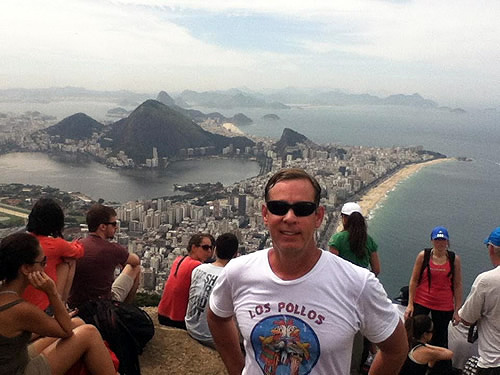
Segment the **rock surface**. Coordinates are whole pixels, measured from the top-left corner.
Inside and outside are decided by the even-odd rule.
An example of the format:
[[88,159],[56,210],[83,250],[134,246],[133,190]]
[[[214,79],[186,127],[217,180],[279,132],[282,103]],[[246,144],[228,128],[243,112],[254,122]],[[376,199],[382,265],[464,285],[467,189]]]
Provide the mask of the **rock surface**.
[[158,322],[156,308],[143,308],[152,318],[155,325],[155,334],[152,340],[148,343],[139,359],[140,361],[142,375],[227,375],[227,372],[217,351],[202,345],[190,337],[186,331],[180,329],[162,326]]

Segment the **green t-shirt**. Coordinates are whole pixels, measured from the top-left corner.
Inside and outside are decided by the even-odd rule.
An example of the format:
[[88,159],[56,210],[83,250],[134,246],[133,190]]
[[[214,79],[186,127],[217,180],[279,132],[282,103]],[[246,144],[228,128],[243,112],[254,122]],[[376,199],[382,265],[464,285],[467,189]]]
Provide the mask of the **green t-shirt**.
[[359,266],[366,268],[370,268],[370,257],[372,253],[377,251],[378,246],[374,241],[369,235],[367,236],[366,247],[366,253],[363,258],[359,258],[351,251],[349,241],[349,233],[346,231],[342,231],[332,235],[327,245],[331,246],[335,248],[339,251],[339,256],[344,259],[349,261]]

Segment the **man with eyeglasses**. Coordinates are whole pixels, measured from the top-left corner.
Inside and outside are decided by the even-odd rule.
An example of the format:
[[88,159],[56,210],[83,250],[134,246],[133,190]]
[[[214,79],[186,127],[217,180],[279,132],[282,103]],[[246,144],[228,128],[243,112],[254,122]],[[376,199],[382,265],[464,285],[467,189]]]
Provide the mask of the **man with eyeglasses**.
[[173,263],[171,267],[169,276],[166,282],[160,302],[158,306],[158,319],[160,324],[186,330],[185,318],[189,299],[189,291],[191,283],[191,276],[194,269],[212,257],[215,240],[210,234],[194,234],[190,239],[188,243],[188,254],[184,256],[178,256]]
[[[110,299],[127,303],[133,303],[139,283],[141,269],[139,256],[129,252],[125,247],[110,241],[114,236],[117,229],[117,213],[112,207],[96,204],[89,209],[86,218],[89,231],[89,235],[81,241],[84,248],[84,256],[77,260],[75,274],[69,300],[70,306],[78,308],[89,300]],[[114,273],[117,266],[123,268],[120,274],[115,280]]]
[[[397,313],[378,280],[370,272],[317,247],[315,239],[316,230],[320,227],[325,213],[324,207],[319,205],[321,189],[317,181],[302,169],[284,169],[272,176],[265,188],[265,203],[262,208],[262,216],[272,238],[272,248],[234,259],[224,268],[211,295],[208,322],[217,348],[230,374],[275,374],[279,373],[344,375],[349,373],[353,336],[359,331],[380,348],[369,374],[388,375],[397,374],[406,357],[408,346],[404,329]],[[238,328],[243,335],[246,355],[240,352]],[[234,324],[233,315],[238,323],[238,327]]]
[[491,262],[495,268],[492,270],[484,272],[478,275],[473,284],[469,295],[458,313],[461,320],[464,324],[469,325],[477,322],[478,336],[478,349],[479,355],[477,375],[500,375],[500,351],[499,347],[500,339],[500,266],[500,227],[496,227],[484,241],[486,245]]

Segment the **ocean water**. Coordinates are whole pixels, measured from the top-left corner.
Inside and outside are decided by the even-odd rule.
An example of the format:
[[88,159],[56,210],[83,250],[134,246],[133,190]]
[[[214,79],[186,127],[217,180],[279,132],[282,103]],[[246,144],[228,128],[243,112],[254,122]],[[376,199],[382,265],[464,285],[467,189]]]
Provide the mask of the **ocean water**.
[[[425,148],[452,156],[467,156],[473,158],[471,162],[452,161],[427,167],[398,185],[369,219],[369,231],[379,245],[382,268],[380,278],[390,296],[396,296],[401,286],[408,284],[415,257],[421,249],[430,246],[429,235],[435,225],[444,225],[449,229],[452,249],[461,257],[465,298],[476,275],[492,267],[482,241],[494,227],[500,226],[500,151],[500,111],[469,110],[464,115],[441,110],[391,106],[344,106],[340,107],[306,107],[287,110],[252,110],[240,108],[232,110],[197,108],[205,112],[219,111],[229,118],[240,111],[253,119],[253,124],[240,127],[247,134],[278,139],[286,126],[319,143],[336,143],[341,145],[390,146],[421,145]],[[25,161],[21,155],[0,155],[0,182],[17,182],[52,185],[65,190],[79,190],[94,197],[121,201],[161,195],[170,191],[173,183],[199,182],[204,181],[229,183],[257,174],[258,165],[242,165],[235,161],[228,161],[223,164],[209,162],[192,162],[167,169],[164,173],[124,173],[110,170],[95,163],[85,167],[63,164],[44,157],[30,156]],[[84,112],[98,120],[104,120],[106,110],[117,105],[85,102],[63,106],[56,103],[9,106],[5,104],[0,105],[0,111],[14,111],[35,110],[62,118],[78,112]],[[281,119],[277,121],[265,121],[260,118],[267,113],[276,113]]]
[[379,245],[382,268],[380,278],[389,295],[393,297],[398,295],[400,287],[408,284],[415,259],[419,251],[430,246],[430,232],[434,226],[443,225],[449,228],[451,247],[461,258],[465,299],[477,274],[492,268],[483,240],[494,227],[500,226],[500,151],[500,113],[493,111],[470,110],[463,115],[441,110],[402,107],[348,106],[343,107],[295,109],[271,112],[280,115],[281,120],[274,122],[260,120],[263,111],[246,112],[256,123],[241,128],[246,132],[255,135],[279,138],[284,128],[289,127],[320,143],[332,142],[347,145],[385,146],[402,145],[422,145],[426,149],[443,153],[449,156],[466,156],[474,159],[469,162],[451,161],[427,167],[399,184],[396,189],[388,194],[387,198],[369,218],[369,232]]

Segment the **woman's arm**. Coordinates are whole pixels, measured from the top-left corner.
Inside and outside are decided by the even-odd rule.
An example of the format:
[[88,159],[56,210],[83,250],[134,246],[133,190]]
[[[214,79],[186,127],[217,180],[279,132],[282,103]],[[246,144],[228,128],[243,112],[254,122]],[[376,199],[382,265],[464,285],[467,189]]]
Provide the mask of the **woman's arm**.
[[41,290],[47,294],[50,303],[54,310],[54,318],[50,317],[38,308],[28,303],[23,304],[22,314],[20,314],[21,325],[24,330],[43,336],[58,337],[64,338],[69,337],[73,334],[71,318],[61,300],[56,288],[54,281],[47,275],[43,272],[36,271],[29,274],[28,278],[31,284],[37,289]]
[[334,254],[337,255],[339,255],[339,251],[334,247],[333,246],[329,246],[329,251]]
[[433,367],[436,362],[443,360],[450,360],[453,356],[453,352],[446,348],[431,345],[427,344],[424,346],[420,347],[413,352],[413,356],[415,360],[421,363],[428,363],[428,367]]
[[454,283],[453,287],[454,301],[454,305],[453,324],[456,325],[460,320],[460,318],[457,311],[461,308],[463,300],[462,274],[461,269],[461,261],[460,257],[456,254],[454,265]]
[[374,276],[378,276],[381,271],[381,267],[379,257],[377,252],[372,252],[370,256],[370,261],[371,271],[376,275]]
[[413,315],[413,311],[414,307],[413,308],[415,294],[419,276],[420,272],[423,262],[424,255],[424,251],[421,251],[418,255],[415,262],[410,280],[409,285],[409,297],[408,304],[407,308],[405,312],[405,319]]

